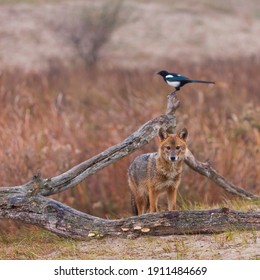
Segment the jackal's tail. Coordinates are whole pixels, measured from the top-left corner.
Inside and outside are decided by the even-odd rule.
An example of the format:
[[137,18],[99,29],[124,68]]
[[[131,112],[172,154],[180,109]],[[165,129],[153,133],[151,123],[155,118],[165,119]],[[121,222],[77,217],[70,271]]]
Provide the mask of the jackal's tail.
[[[132,212],[133,216],[141,215],[143,213],[138,213],[138,210],[134,195],[133,194],[131,191],[131,202]],[[147,197],[146,200],[146,204],[144,209],[144,213],[146,213],[149,209],[150,205],[149,201],[149,197]]]
[[136,216],[138,215],[138,211],[134,195],[131,193],[131,201],[132,213],[135,217]]

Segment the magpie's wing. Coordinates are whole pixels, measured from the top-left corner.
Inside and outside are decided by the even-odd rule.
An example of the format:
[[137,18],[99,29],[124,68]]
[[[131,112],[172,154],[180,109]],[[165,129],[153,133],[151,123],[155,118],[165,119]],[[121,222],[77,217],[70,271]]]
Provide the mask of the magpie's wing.
[[166,74],[165,79],[170,82],[179,81],[190,81],[190,79],[186,77],[179,74],[172,73],[167,75]]

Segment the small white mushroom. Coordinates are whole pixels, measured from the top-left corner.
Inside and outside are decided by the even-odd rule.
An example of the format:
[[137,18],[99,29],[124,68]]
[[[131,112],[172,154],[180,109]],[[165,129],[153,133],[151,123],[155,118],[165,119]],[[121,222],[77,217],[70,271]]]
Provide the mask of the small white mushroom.
[[88,237],[95,237],[97,235],[93,232],[89,232]]
[[142,228],[141,231],[142,232],[146,233],[150,231],[150,228]]
[[134,230],[141,230],[143,228],[140,226],[134,226]]

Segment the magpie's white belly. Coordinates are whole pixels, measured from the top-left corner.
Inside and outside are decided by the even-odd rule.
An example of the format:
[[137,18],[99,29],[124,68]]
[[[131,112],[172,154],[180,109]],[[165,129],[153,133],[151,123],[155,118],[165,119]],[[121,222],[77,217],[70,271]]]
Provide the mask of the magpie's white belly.
[[180,86],[181,83],[178,81],[167,81],[167,84],[176,88]]

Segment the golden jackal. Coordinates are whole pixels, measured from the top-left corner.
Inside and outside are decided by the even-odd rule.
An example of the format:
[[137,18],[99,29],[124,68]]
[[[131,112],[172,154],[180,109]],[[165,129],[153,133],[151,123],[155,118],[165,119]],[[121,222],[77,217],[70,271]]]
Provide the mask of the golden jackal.
[[153,212],[158,212],[157,202],[158,204],[158,197],[161,193],[166,192],[168,200],[168,209],[171,211],[176,209],[176,200],[177,190],[181,180],[181,177],[183,162],[187,150],[186,141],[188,134],[187,129],[183,128],[178,134],[168,134],[160,129],[159,133],[160,141],[159,149],[157,153],[153,153],[143,154],[135,158],[131,164],[128,171],[128,180],[132,195],[132,206],[133,214],[137,215],[142,214],[148,211]]

